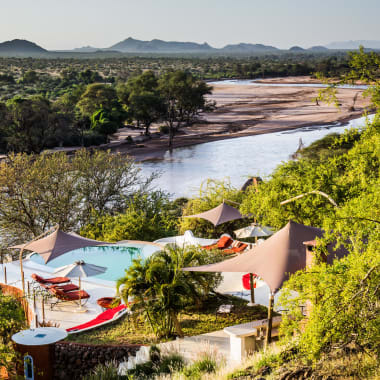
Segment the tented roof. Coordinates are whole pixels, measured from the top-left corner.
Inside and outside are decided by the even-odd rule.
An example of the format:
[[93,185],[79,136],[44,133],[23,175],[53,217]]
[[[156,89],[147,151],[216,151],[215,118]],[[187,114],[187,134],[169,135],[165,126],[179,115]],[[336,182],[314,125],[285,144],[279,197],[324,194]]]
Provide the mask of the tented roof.
[[46,263],[65,253],[81,248],[92,246],[98,246],[106,244],[106,243],[82,237],[74,233],[65,233],[58,228],[57,230],[47,236],[33,242],[29,244],[27,243],[9,247],[10,248],[25,249],[40,254]]
[[244,218],[239,211],[233,207],[224,202],[216,207],[212,209],[205,212],[184,217],[191,218],[202,218],[207,220],[214,224],[214,227],[226,222]]
[[[189,271],[212,272],[240,272],[253,273],[261,277],[269,286],[272,292],[278,291],[291,274],[306,267],[306,248],[303,242],[312,240],[323,235],[323,231],[320,228],[310,227],[290,221],[288,224],[261,244],[246,252],[231,259],[219,263],[183,269]],[[327,257],[328,263],[332,261],[334,257],[342,257],[346,252],[343,248]],[[332,253],[331,247],[328,247],[330,253]]]

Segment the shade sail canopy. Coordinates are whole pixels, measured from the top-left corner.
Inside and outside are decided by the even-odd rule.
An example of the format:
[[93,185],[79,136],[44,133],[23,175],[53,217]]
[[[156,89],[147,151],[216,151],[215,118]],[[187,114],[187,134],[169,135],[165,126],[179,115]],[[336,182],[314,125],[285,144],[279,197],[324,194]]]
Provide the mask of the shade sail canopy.
[[63,277],[70,277],[68,278],[77,277],[88,277],[95,276],[99,274],[105,273],[107,269],[106,267],[98,266],[93,264],[87,263],[81,260],[68,265],[58,268],[54,271],[55,275]]
[[[322,229],[307,226],[290,221],[288,224],[261,244],[246,252],[233,258],[219,263],[206,265],[197,267],[184,268],[184,270],[190,271],[211,272],[243,272],[254,273],[263,279],[269,286],[272,292],[278,291],[291,274],[306,267],[306,248],[303,242],[313,240],[317,237],[321,237],[323,233]],[[347,252],[344,248],[334,252],[330,245],[328,249],[330,253],[327,257],[327,261],[330,262],[335,258],[344,256]]]
[[274,233],[273,232],[269,227],[261,226],[257,224],[253,224],[246,227],[244,227],[235,231],[234,232],[237,238],[259,237],[263,237],[272,235]]
[[233,207],[224,202],[216,207],[212,209],[205,212],[184,217],[191,218],[202,218],[207,220],[214,224],[215,227],[226,222],[244,218],[239,211]]
[[82,237],[74,233],[65,233],[58,228],[57,230],[47,236],[33,242],[29,244],[27,243],[10,247],[8,248],[23,249],[21,248],[40,254],[46,263],[65,253],[81,248],[104,245],[106,243]]

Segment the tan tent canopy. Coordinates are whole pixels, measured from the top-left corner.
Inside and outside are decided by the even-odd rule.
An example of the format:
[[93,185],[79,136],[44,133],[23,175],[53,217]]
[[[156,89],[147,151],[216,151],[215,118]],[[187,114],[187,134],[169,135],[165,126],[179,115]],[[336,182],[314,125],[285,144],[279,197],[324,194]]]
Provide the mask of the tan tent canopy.
[[[306,267],[306,249],[303,242],[313,240],[317,237],[321,237],[323,233],[322,229],[307,226],[290,221],[288,224],[261,244],[246,252],[236,257],[219,263],[206,265],[197,267],[184,268],[183,270],[190,271],[213,272],[240,272],[253,273],[261,277],[269,286],[272,292],[278,291],[291,274]],[[332,261],[334,257],[341,257],[347,253],[345,249],[339,249],[336,253],[329,247],[328,263]]]
[[239,211],[233,207],[224,202],[216,207],[212,209],[205,212],[184,217],[191,218],[202,218],[207,220],[214,224],[215,227],[226,222],[244,218]]
[[25,248],[27,250],[40,254],[46,263],[63,254],[70,251],[91,246],[98,246],[106,244],[106,243],[82,237],[74,233],[66,233],[57,228],[56,230],[47,236],[33,242],[10,247],[8,248],[20,249]]

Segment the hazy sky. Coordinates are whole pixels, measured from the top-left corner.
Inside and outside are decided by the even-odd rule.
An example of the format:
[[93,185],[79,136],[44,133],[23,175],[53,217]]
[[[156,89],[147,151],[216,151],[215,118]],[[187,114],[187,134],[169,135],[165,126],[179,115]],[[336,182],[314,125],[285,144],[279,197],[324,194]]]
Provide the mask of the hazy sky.
[[242,42],[269,44],[281,48],[288,48],[294,45],[306,47],[342,40],[380,40],[380,0],[237,0],[41,0],[0,0],[0,42],[17,38],[28,39],[48,49],[69,49],[86,45],[101,47],[108,47],[130,36],[137,39],[150,40],[154,38],[166,40],[206,42],[215,47],[221,47],[226,44]]

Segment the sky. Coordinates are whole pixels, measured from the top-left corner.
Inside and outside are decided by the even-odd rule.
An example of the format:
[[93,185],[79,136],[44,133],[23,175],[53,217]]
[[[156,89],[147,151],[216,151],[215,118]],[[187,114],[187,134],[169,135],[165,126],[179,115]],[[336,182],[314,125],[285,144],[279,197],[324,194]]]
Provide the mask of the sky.
[[128,37],[144,40],[159,39],[170,41],[180,41],[207,42],[214,47],[243,42],[250,43],[260,43],[285,49],[297,45],[305,48],[316,45],[323,45],[335,41],[358,40],[380,40],[380,0],[237,0],[45,0],[0,0],[0,42],[18,38],[30,40],[49,50],[70,49],[89,45],[102,48],[110,46]]

